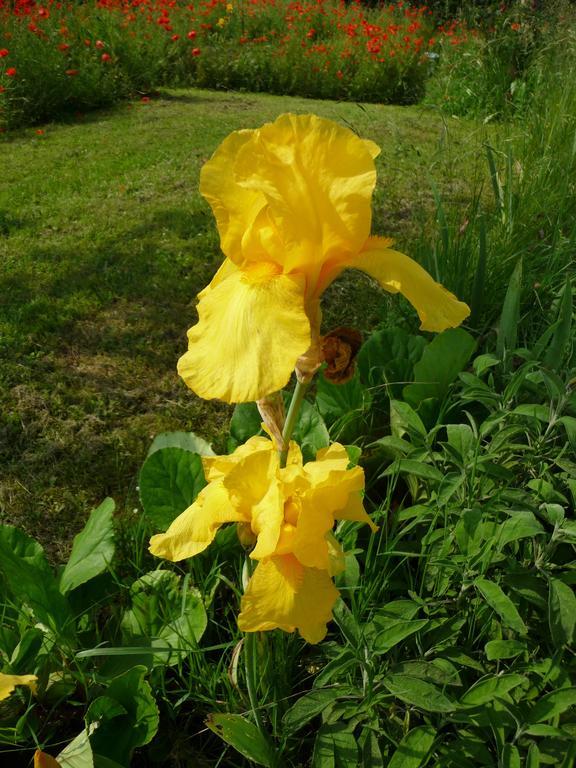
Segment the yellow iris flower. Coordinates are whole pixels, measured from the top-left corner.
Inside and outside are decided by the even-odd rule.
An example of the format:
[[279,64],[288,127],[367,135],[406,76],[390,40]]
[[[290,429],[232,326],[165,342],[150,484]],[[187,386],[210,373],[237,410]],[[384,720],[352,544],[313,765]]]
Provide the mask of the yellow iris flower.
[[16,686],[21,685],[28,686],[34,694],[36,691],[36,685],[37,677],[34,675],[15,675],[0,673],[0,701],[4,700],[12,693]]
[[434,280],[414,260],[390,248],[391,240],[371,236],[371,197],[377,180],[374,159],[380,150],[373,142],[361,139],[349,129],[317,116],[286,114],[256,130],[238,130],[227,137],[201,171],[200,191],[214,211],[225,260],[210,284],[199,295],[199,322],[188,331],[189,351],[179,359],[178,370],[188,386],[203,398],[239,402],[258,400],[286,386],[296,362],[318,338],[320,321],[319,298],[328,285],[346,268],[358,268],[376,279],[389,293],[401,292],[417,309],[423,330],[438,331],[459,325],[469,313],[469,308]]
[[363,507],[361,493],[364,487],[364,471],[358,467],[348,469],[349,460],[345,449],[337,443],[319,452],[315,461],[303,463],[300,448],[294,443],[290,444],[286,466],[282,469],[274,442],[264,437],[252,437],[229,456],[202,457],[208,484],[189,508],[176,518],[165,533],[153,536],[150,543],[151,553],[175,562],[193,556],[207,548],[222,525],[229,522],[239,523],[253,535],[255,545],[250,555],[258,563],[243,595],[238,623],[241,630],[247,632],[270,630],[276,628],[292,633],[296,628],[309,643],[319,643],[324,637],[338,593],[331,577],[343,570],[343,552],[332,533],[335,520],[354,520],[374,526]]

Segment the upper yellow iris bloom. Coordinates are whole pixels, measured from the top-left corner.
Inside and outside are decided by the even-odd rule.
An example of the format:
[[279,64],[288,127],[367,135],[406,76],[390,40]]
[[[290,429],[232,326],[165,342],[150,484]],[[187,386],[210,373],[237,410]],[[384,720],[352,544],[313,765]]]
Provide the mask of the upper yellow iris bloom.
[[401,292],[417,309],[423,330],[438,331],[459,325],[469,313],[468,307],[435,281],[412,259],[390,248],[391,240],[371,236],[371,197],[377,180],[374,159],[380,150],[373,142],[361,139],[349,129],[317,116],[286,114],[258,129],[237,131],[228,136],[201,170],[200,191],[214,211],[225,260],[210,284],[199,295],[199,322],[188,331],[189,351],[179,359],[178,370],[190,388],[202,397],[237,402],[258,400],[286,385],[298,358],[318,339],[320,320],[319,298],[328,285],[346,268],[362,269],[391,293]]
[[273,442],[265,437],[252,437],[229,456],[202,457],[208,483],[191,506],[175,519],[166,532],[152,537],[149,548],[152,554],[174,561],[194,556],[208,547],[222,524],[230,522],[241,523],[255,537],[255,545],[250,555],[258,564],[243,595],[238,623],[241,630],[249,632],[279,628],[292,633],[296,628],[309,643],[319,643],[324,637],[338,593],[331,577],[343,569],[343,552],[331,533],[336,519],[354,520],[374,526],[363,508],[361,494],[364,487],[363,469],[356,467],[348,469],[349,460],[345,449],[337,443],[319,452],[315,461],[303,464],[300,448],[294,443],[290,444],[286,467],[281,468],[277,450]]

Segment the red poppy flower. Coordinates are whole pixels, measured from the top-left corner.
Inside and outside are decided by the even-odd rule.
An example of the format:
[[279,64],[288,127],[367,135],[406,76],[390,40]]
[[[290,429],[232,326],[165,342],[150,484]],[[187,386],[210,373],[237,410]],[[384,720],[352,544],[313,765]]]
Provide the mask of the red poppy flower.
[[2,58],[8,55],[9,53],[8,49],[2,48],[4,49],[0,49],[0,58]]
[[65,71],[65,74],[68,76],[76,76],[79,72],[79,70],[75,69],[69,69]]
[[174,42],[178,41],[180,39],[180,35],[179,34],[175,34],[171,36],[171,40]]
[[192,56],[198,56],[201,54],[201,50],[198,48],[193,48],[191,52]]
[[38,129],[34,132],[38,135],[42,135],[44,134],[44,130],[42,129]]
[[102,54],[101,59],[102,62],[106,62],[110,60],[111,58],[110,54],[109,54],[105,52],[105,53]]
[[192,30],[187,33],[187,38],[191,40],[195,39],[197,35],[197,32],[194,30]]
[[105,44],[106,45],[103,41],[99,40],[96,40],[95,44],[96,48],[101,49],[105,48]]
[[16,76],[17,72],[16,68],[12,67],[8,68],[7,68],[5,73],[7,77],[12,77]]
[[58,45],[58,49],[63,52],[66,52],[70,47],[70,45],[65,43],[62,43]]

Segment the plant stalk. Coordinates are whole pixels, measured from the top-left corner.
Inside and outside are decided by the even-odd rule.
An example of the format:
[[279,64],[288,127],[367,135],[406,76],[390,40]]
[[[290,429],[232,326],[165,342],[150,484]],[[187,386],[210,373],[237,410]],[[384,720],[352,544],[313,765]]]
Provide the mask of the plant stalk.
[[279,452],[280,464],[281,468],[285,467],[287,458],[290,440],[296,424],[299,413],[304,397],[310,383],[297,380],[292,397],[282,432],[282,447]]

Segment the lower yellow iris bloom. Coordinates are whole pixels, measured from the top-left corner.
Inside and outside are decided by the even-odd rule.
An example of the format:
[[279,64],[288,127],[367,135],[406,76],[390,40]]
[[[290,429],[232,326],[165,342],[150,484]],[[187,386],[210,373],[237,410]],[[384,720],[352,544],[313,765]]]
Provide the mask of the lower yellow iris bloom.
[[36,691],[36,685],[37,677],[34,675],[16,675],[0,673],[0,701],[6,699],[14,690],[18,685],[28,686],[34,694]]
[[332,533],[335,520],[355,520],[375,527],[362,506],[364,475],[361,467],[348,468],[349,459],[344,447],[336,443],[319,452],[315,461],[304,463],[300,449],[294,442],[290,444],[286,466],[281,468],[276,446],[266,437],[253,437],[229,456],[202,458],[208,483],[191,506],[175,519],[166,532],[152,537],[149,548],[152,554],[175,562],[193,556],[206,549],[224,523],[235,522],[251,534],[255,543],[250,557],[258,563],[243,596],[238,621],[241,631],[250,632],[279,628],[288,632],[298,629],[303,638],[312,643],[318,643],[324,638],[338,592],[331,577],[343,570],[343,552]]
[[434,280],[418,263],[390,247],[392,240],[371,236],[371,197],[377,180],[374,159],[380,150],[373,142],[361,139],[349,129],[318,116],[286,114],[258,129],[236,131],[227,137],[201,171],[200,190],[214,212],[225,260],[213,280],[199,295],[199,322],[188,331],[189,351],[179,359],[179,372],[189,387],[205,399],[217,398],[230,402],[256,401],[286,386],[298,358],[316,344],[320,330],[320,295],[345,268],[358,268],[376,279],[387,292],[401,292],[418,311],[422,329],[435,332],[459,325],[469,315],[469,308]]

